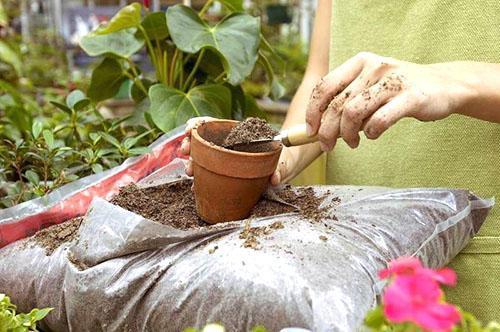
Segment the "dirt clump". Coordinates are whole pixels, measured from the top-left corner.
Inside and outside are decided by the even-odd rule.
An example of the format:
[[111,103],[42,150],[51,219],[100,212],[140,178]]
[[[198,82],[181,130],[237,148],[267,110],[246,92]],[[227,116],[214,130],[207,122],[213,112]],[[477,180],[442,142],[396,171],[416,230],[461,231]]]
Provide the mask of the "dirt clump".
[[266,226],[256,227],[250,227],[250,222],[248,221],[245,225],[244,229],[239,233],[239,238],[245,240],[242,245],[243,247],[257,250],[261,249],[261,245],[257,238],[264,236],[269,235],[276,230],[285,228],[284,227],[283,223],[280,221],[273,222],[272,224]]
[[111,203],[159,223],[181,229],[185,229],[196,228],[209,225],[198,217],[196,210],[194,196],[191,189],[192,181],[180,181],[152,187],[140,188],[134,184],[129,185],[122,188],[119,193],[112,198]]
[[[243,144],[251,142],[255,140],[264,139],[271,139],[280,133],[273,128],[264,120],[257,118],[253,118],[251,117],[241,122],[233,128],[223,142],[222,146],[230,149],[237,145]],[[260,152],[259,150],[254,152]]]
[[64,243],[70,242],[78,238],[79,229],[84,217],[77,217],[64,222],[60,224],[50,226],[39,231],[30,239],[29,243],[35,243],[39,245],[44,248],[47,256],[49,256],[58,248]]
[[[330,194],[328,192],[318,197],[312,187],[304,187],[293,190],[290,185],[286,185],[285,188],[277,193],[278,197],[284,201],[295,206],[297,206],[301,215],[313,221],[320,221],[327,216],[328,206],[320,207],[325,198]],[[340,202],[340,198],[335,198],[335,202]]]

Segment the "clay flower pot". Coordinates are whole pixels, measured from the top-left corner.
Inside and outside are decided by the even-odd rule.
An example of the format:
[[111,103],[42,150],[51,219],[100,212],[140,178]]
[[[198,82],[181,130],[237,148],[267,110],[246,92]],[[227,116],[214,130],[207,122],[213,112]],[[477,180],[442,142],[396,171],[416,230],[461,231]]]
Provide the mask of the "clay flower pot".
[[239,122],[227,120],[205,122],[192,131],[191,148],[191,157],[193,162],[194,182],[194,190],[197,212],[202,219],[212,224],[227,221],[241,220],[249,216],[252,209],[268,186],[270,177],[276,168],[282,147],[280,143],[276,142],[271,143],[270,152],[253,153],[234,151],[220,147],[223,141],[230,131]]

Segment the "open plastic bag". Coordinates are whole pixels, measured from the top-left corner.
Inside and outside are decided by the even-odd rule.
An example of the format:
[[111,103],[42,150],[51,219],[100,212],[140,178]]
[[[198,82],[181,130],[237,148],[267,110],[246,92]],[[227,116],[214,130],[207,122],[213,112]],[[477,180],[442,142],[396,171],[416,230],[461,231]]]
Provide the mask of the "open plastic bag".
[[[270,332],[289,327],[300,327],[318,331],[354,331],[358,329],[366,312],[374,305],[382,286],[377,279],[377,271],[386,266],[387,262],[399,256],[412,255],[420,257],[426,266],[435,268],[444,266],[460,251],[480,228],[493,202],[480,199],[464,190],[436,189],[399,189],[341,186],[314,186],[316,194],[325,197],[321,207],[326,212],[321,220],[311,221],[296,213],[250,220],[252,227],[260,227],[278,222],[282,225],[260,239],[260,250],[243,247],[241,236],[245,221],[227,223],[198,229],[180,230],[151,221],[99,198],[94,199],[82,224],[78,240],[63,245],[47,257],[44,249],[25,240],[14,243],[0,250],[0,292],[6,292],[22,311],[35,307],[55,307],[44,322],[43,328],[55,331],[180,331],[187,327],[201,327],[210,322],[220,322],[229,331],[246,331],[257,325],[264,325]],[[140,182],[145,186],[179,180],[178,176],[183,173],[183,163],[177,160]],[[272,191],[267,196],[275,197]]]

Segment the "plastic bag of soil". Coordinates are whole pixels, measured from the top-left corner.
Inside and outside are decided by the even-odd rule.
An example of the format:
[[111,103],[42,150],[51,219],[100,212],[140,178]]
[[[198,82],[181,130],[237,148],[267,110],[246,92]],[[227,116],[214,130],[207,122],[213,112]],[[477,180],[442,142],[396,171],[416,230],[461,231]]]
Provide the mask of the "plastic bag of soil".
[[462,249],[481,226],[493,202],[481,199],[465,190],[435,189],[396,189],[346,186],[290,187],[286,186],[269,191],[248,220],[209,226],[196,218],[190,180],[183,177],[183,162],[175,161],[137,184],[126,187],[111,202],[95,198],[85,217],[43,230],[31,238],[16,242],[0,250],[0,292],[7,292],[22,312],[34,307],[54,307],[41,328],[54,331],[180,331],[187,327],[200,327],[210,322],[220,322],[229,331],[246,331],[257,325],[264,325],[270,332],[289,327],[300,327],[318,331],[353,331],[358,329],[367,310],[375,303],[381,287],[377,280],[377,272],[393,259],[405,255],[419,256],[428,267],[443,267]]
[[93,198],[100,197],[107,199],[116,194],[121,186],[138,181],[155,171],[163,167],[179,156],[178,152],[181,142],[184,137],[184,127],[180,127],[160,137],[150,146],[151,152],[140,156],[127,159],[121,165],[100,173],[85,177],[63,186],[43,197],[31,200],[6,209],[0,209],[0,248],[12,242],[32,235],[40,229],[63,222],[69,219],[85,214]]

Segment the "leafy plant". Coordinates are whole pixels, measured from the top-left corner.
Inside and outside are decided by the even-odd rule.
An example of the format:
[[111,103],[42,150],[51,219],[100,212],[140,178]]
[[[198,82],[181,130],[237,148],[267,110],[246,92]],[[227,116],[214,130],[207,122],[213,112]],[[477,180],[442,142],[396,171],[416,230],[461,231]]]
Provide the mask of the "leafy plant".
[[36,323],[44,319],[50,312],[53,308],[35,309],[31,310],[28,314],[21,313],[21,314],[16,313],[16,306],[12,304],[9,297],[4,294],[0,294],[0,332],[17,332],[38,331],[36,327]]
[[[214,24],[208,21],[205,14],[214,1],[209,0],[198,13],[186,6],[178,5],[168,8],[166,12],[151,12],[136,2],[123,8],[105,25],[99,27],[81,40],[81,46],[90,56],[103,56],[104,58],[93,70],[88,95],[92,101],[97,102],[114,97],[125,80],[132,80],[130,96],[138,103],[145,99],[150,101],[151,106],[145,117],[161,130],[166,131],[184,123],[190,117],[206,115],[222,118],[240,118],[252,115],[263,116],[250,96],[244,93],[241,84],[252,72],[256,66],[261,66],[267,74],[270,93],[277,98],[283,91],[277,80],[269,58],[277,56],[260,33],[260,19],[242,13],[242,0],[221,0],[226,14],[222,19]],[[133,61],[132,56],[145,47],[155,71],[155,78],[147,77]]]
[[[8,207],[36,197],[42,196],[64,184],[93,173],[97,173],[120,164],[127,158],[149,152],[145,146],[157,137],[157,132],[149,129],[146,125],[134,124],[130,117],[115,119],[104,119],[81,90],[76,90],[70,93],[64,102],[51,101],[52,105],[46,105],[47,111],[29,97],[17,93],[14,88],[6,83],[0,82],[0,91],[9,92],[0,97],[0,104],[3,104],[3,115],[0,119],[0,207]],[[59,111],[54,112],[54,105]]]

